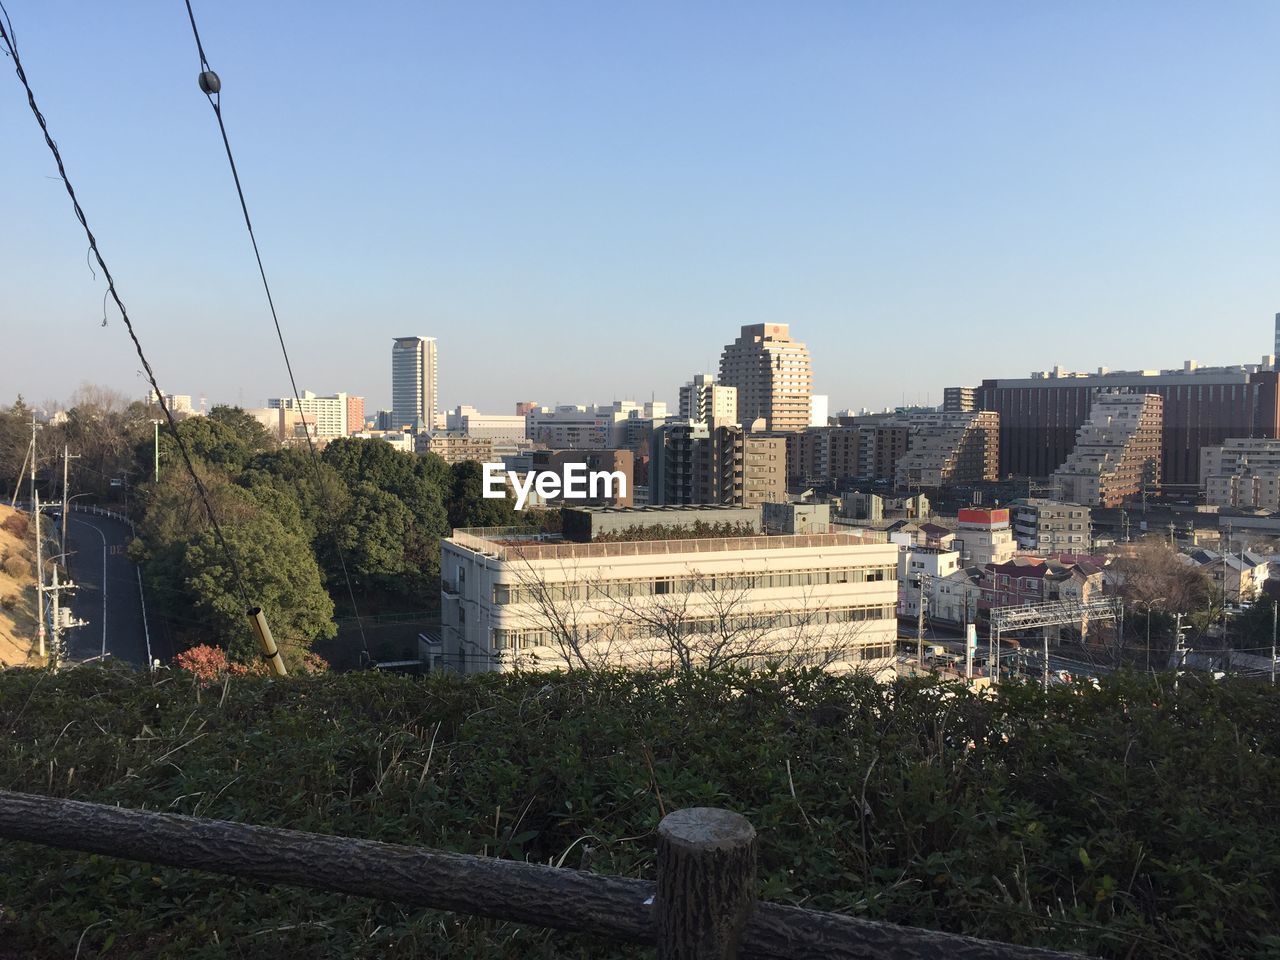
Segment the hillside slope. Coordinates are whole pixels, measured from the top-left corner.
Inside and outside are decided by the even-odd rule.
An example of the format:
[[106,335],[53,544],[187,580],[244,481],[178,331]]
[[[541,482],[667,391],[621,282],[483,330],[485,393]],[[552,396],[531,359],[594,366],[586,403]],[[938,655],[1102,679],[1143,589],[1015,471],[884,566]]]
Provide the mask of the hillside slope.
[[22,665],[30,662],[35,653],[37,594],[35,580],[34,550],[26,516],[4,504],[0,506],[0,666]]

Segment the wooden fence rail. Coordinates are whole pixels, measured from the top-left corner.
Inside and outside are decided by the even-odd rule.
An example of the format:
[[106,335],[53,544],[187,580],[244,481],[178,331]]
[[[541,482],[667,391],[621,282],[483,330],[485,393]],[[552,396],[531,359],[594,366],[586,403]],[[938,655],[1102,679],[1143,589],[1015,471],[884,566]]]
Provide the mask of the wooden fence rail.
[[175,867],[197,869],[264,882],[288,884],[593,935],[628,943],[656,946],[661,960],[923,960],[929,958],[964,960],[1063,960],[1065,954],[755,901],[755,833],[744,817],[715,808],[691,808],[669,814],[658,827],[657,883],[509,860],[465,855],[408,846],[0,791],[0,838]]

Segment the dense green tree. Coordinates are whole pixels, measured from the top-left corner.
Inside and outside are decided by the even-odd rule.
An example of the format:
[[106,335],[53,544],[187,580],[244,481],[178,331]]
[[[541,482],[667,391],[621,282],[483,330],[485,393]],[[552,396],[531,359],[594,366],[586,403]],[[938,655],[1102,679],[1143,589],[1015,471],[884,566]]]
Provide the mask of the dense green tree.
[[[225,648],[232,659],[249,664],[258,657],[257,642],[247,616],[246,604],[261,607],[283,652],[296,659],[316,640],[336,635],[333,602],[324,589],[315,556],[299,534],[286,528],[271,512],[265,510],[242,523],[222,528],[234,563],[234,567],[211,530],[200,533],[184,550],[183,580],[192,600],[192,612],[204,625],[212,640]],[[238,589],[242,581],[247,598]]]
[[251,490],[267,484],[287,493],[297,502],[305,538],[318,547],[333,534],[335,526],[347,510],[350,499],[348,486],[332,467],[308,451],[291,448],[280,448],[252,457],[241,476],[240,482]]
[[1262,595],[1243,612],[1232,619],[1229,629],[1229,637],[1232,646],[1240,650],[1265,651],[1269,649],[1273,639],[1273,610],[1277,601]]
[[509,490],[504,498],[484,498],[483,493],[483,469],[481,463],[474,461],[464,461],[452,465],[450,472],[450,490],[447,503],[450,527],[486,527],[515,525],[519,517]]
[[31,412],[20,394],[11,406],[0,409],[0,491],[11,495],[15,484],[21,482],[19,475],[29,449]]
[[439,486],[428,477],[435,472],[433,467],[419,468],[419,458],[415,455],[396,450],[383,441],[351,438],[342,438],[329,443],[324,452],[324,459],[352,489],[361,482],[368,482],[380,489],[398,497],[413,514],[419,533],[425,537],[438,537],[447,535],[449,524],[445,503],[448,490]]
[[209,411],[207,419],[230,428],[249,450],[253,453],[275,449],[279,445],[261,422],[238,406],[216,405]]
[[347,572],[358,586],[396,589],[399,581],[407,577],[416,579],[417,573],[406,560],[406,548],[414,538],[414,516],[400,499],[366,481],[359,483],[353,491],[346,510],[335,530],[334,546],[343,550]]

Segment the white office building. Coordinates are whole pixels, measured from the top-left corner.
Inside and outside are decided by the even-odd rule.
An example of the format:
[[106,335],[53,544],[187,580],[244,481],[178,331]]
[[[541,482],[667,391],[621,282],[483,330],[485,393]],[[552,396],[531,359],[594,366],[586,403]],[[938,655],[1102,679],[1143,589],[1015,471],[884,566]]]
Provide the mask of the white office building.
[[872,532],[579,543],[513,529],[509,531],[457,530],[442,542],[442,638],[437,662],[461,672],[613,665],[642,668],[727,665],[762,666],[769,662],[814,664],[836,671],[862,671],[882,677],[891,672],[896,640],[897,548]]

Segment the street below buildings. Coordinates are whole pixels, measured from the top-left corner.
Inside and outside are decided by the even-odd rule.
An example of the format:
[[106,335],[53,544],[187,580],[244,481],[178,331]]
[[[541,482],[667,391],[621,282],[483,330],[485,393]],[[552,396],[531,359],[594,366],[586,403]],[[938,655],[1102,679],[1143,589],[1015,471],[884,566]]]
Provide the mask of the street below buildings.
[[168,660],[168,651],[156,649],[156,636],[149,635],[139,570],[126,553],[132,534],[129,525],[116,518],[75,509],[68,518],[67,539],[67,570],[78,589],[63,595],[64,603],[69,604],[74,618],[85,624],[67,631],[67,656],[72,663],[108,658],[118,659],[141,668],[146,667],[152,657]]

